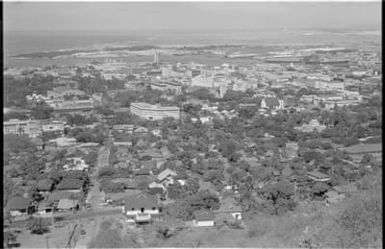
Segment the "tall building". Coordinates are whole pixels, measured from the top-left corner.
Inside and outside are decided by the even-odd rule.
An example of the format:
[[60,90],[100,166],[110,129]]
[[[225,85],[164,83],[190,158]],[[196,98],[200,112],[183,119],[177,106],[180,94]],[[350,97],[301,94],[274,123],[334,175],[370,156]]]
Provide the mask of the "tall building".
[[158,65],[159,63],[159,53],[160,52],[156,51],[154,53],[154,64]]

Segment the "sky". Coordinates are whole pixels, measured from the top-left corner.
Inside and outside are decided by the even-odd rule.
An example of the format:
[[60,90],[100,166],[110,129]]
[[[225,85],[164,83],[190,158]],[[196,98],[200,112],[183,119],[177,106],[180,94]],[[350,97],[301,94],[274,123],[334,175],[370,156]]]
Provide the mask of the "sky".
[[291,2],[287,3],[245,2],[241,3],[233,2],[212,3],[208,2],[145,2],[141,3],[135,2],[117,2],[113,3],[101,2],[7,2],[3,4],[4,31],[115,31],[138,30],[183,30],[187,32],[191,30],[248,30],[278,28],[299,29],[381,29],[381,2],[364,2],[360,3],[354,2]]

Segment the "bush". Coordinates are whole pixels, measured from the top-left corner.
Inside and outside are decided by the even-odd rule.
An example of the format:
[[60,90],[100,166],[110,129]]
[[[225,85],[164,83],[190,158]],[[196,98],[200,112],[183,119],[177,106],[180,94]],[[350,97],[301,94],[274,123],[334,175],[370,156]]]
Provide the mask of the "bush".
[[105,231],[111,228],[112,226],[112,225],[111,221],[107,220],[105,221],[103,221],[100,226],[100,230],[103,231]]
[[258,224],[260,225],[254,225],[249,228],[248,233],[248,237],[258,237],[264,235],[269,229],[269,225],[265,222],[261,223]]
[[346,246],[352,248],[366,248],[370,247],[381,248],[382,240],[382,199],[381,181],[378,181],[369,191],[365,191],[360,197],[353,199],[351,203],[343,212],[337,221],[337,223],[347,236],[343,238],[342,237],[340,242]]
[[118,230],[114,229],[110,229],[106,230],[100,230],[97,236],[93,239],[92,240],[88,246],[90,248],[124,248],[125,246],[125,242],[124,244],[123,240],[119,234],[120,233]]
[[46,222],[41,218],[34,218],[30,220],[28,224],[28,228],[31,232],[31,234],[36,234],[41,235],[50,231],[48,226],[47,222]]

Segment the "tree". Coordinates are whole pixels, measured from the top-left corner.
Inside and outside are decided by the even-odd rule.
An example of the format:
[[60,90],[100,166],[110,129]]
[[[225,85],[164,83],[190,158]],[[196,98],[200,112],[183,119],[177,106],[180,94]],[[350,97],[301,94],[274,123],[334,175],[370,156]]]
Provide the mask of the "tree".
[[244,108],[240,108],[240,110],[238,112],[239,117],[243,119],[247,120],[251,119],[254,115],[256,111],[256,108],[252,107],[242,107]]
[[106,193],[113,193],[124,192],[125,186],[125,184],[123,183],[115,183],[108,180],[105,180],[101,182],[100,188]]
[[288,180],[282,180],[275,184],[269,184],[264,187],[263,191],[263,195],[266,197],[267,201],[265,208],[270,211],[271,214],[279,215],[283,214],[289,210],[293,210],[297,204],[293,199],[294,193],[294,187]]
[[375,163],[376,161],[374,157],[373,156],[373,155],[366,153],[363,157],[361,161],[361,164],[366,165],[370,165]]
[[31,232],[32,234],[36,234],[41,235],[45,233],[49,232],[49,228],[45,222],[44,222],[42,218],[34,218],[30,220],[28,224],[28,228]]
[[21,120],[27,120],[28,118],[28,116],[26,114],[17,112],[11,112],[4,114],[4,120],[16,119]]
[[182,197],[183,193],[184,192],[183,187],[179,182],[175,182],[175,183],[169,186],[167,190],[168,197],[171,199],[178,199]]
[[225,141],[219,145],[219,150],[225,158],[226,157],[229,161],[233,161],[235,162],[239,159],[240,155],[237,153],[236,152],[237,148],[237,144],[234,142],[230,140],[226,140],[228,141]]
[[35,118],[36,119],[48,119],[52,117],[53,117],[53,108],[48,105],[44,102],[38,104],[31,109],[31,116]]
[[183,220],[188,220],[193,218],[195,212],[199,210],[215,210],[219,208],[220,204],[219,198],[214,194],[208,191],[200,191],[192,195],[180,200],[176,202],[173,206],[174,211],[170,212],[171,215],[175,215],[175,217],[185,219]]
[[4,231],[3,236],[4,234],[4,244],[6,248],[11,248],[11,245],[15,243],[17,239],[17,235],[14,232],[10,231]]
[[323,197],[325,193],[329,190],[329,186],[326,183],[322,182],[316,182],[312,187],[312,193],[315,198],[319,199]]
[[6,153],[13,153],[28,152],[32,152],[36,150],[36,146],[34,145],[29,137],[25,136],[19,136],[11,134],[5,134],[3,140],[4,138],[4,148]]

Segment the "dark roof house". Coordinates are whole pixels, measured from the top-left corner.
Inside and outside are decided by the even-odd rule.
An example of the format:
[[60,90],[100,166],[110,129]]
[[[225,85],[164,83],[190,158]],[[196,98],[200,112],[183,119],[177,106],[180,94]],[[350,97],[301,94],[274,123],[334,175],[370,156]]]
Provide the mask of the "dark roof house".
[[81,190],[83,185],[83,183],[82,181],[78,179],[69,178],[65,178],[57,185],[57,189],[60,190]]
[[194,213],[195,220],[198,221],[214,221],[215,217],[215,214],[213,212],[207,211],[198,211]]
[[38,181],[37,187],[38,191],[50,191],[52,190],[53,182],[51,179],[45,179]]
[[141,194],[137,194],[139,195],[131,196],[127,197],[125,200],[125,210],[140,210],[141,208],[148,209],[157,208],[161,205],[159,205],[157,196],[151,195]]
[[26,210],[29,206],[31,204],[31,200],[26,198],[20,197],[14,197],[8,201],[6,208],[6,210]]

